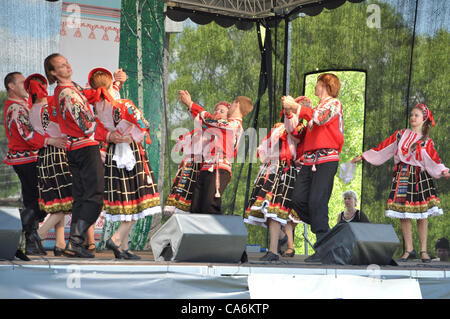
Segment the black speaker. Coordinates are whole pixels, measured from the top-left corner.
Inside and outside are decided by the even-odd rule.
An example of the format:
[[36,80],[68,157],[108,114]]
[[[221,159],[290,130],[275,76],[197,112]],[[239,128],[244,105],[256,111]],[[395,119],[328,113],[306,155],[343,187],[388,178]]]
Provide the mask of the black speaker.
[[351,223],[341,223],[337,225],[326,234],[315,246],[315,250],[323,264],[360,265],[367,265],[371,264],[386,265],[392,264],[392,257],[400,242],[392,226],[393,225],[349,222]]
[[150,241],[153,254],[156,261],[178,261],[201,262],[215,262],[236,263],[240,261],[245,250],[248,234],[241,216],[194,214],[174,214],[167,221],[152,237]]
[[18,248],[22,231],[22,226],[20,217],[20,213],[18,208],[0,207],[0,259],[6,260],[10,260],[14,259],[15,254]]

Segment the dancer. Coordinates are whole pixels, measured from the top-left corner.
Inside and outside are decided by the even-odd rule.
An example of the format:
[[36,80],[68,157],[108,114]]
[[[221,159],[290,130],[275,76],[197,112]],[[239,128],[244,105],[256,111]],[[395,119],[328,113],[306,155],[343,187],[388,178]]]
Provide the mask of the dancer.
[[94,256],[84,246],[86,232],[91,225],[95,223],[101,211],[103,204],[104,178],[104,167],[100,154],[98,141],[94,140],[94,132],[96,139],[116,143],[124,141],[120,134],[115,132],[108,132],[101,123],[96,120],[82,89],[79,85],[72,81],[72,69],[66,58],[56,52],[47,57],[44,62],[44,67],[49,84],[57,83],[54,93],[55,103],[57,103],[57,114],[60,124],[61,132],[68,136],[67,151],[67,158],[72,176],[73,185],[72,192],[73,199],[72,214],[72,220],[70,228],[70,236],[64,252],[69,257],[93,258]]
[[[169,195],[164,208],[164,212],[169,215],[176,213],[189,213],[191,208],[192,194],[199,175],[202,158],[201,152],[196,155],[195,152],[195,141],[201,139],[201,129],[196,128],[180,137],[175,146],[175,151],[183,152],[183,158],[173,182],[170,195]],[[215,105],[213,113],[215,120],[227,120],[228,113],[231,106],[232,105],[225,101],[221,101]],[[196,123],[194,126],[200,127],[201,123]],[[194,121],[198,121],[197,117]]]
[[46,254],[42,246],[41,239],[37,232],[39,222],[45,218],[46,214],[39,209],[38,194],[38,175],[36,165],[39,149],[51,145],[60,148],[65,147],[66,139],[59,137],[50,137],[42,135],[35,131],[30,123],[29,106],[27,99],[28,94],[24,87],[25,77],[19,72],[11,72],[5,77],[4,82],[8,97],[5,103],[4,114],[4,120],[6,135],[8,142],[8,151],[4,160],[5,165],[11,165],[21,181],[23,202],[24,208],[20,212],[21,220],[25,238],[25,253],[19,249],[17,253],[17,257],[26,260],[30,259],[25,255]]
[[357,163],[363,159],[369,163],[377,166],[382,164],[393,157],[395,165],[391,190],[388,198],[385,215],[392,218],[399,218],[404,239],[404,253],[401,258],[403,262],[415,257],[412,238],[412,224],[411,219],[416,219],[419,234],[420,246],[420,257],[425,264],[431,261],[427,251],[428,216],[439,216],[443,214],[438,196],[432,178],[449,177],[449,169],[443,164],[434,147],[434,142],[429,136],[429,131],[435,124],[433,116],[429,108],[424,104],[417,104],[411,111],[410,122],[411,128],[399,130],[376,147],[373,148],[354,158],[352,162]]
[[[303,148],[303,166],[297,177],[292,200],[292,214],[299,217],[303,222],[311,225],[312,232],[316,234],[316,246],[329,230],[328,217],[328,203],[332,192],[334,179],[338,165],[339,157],[344,141],[342,104],[337,98],[340,88],[340,81],[334,74],[324,73],[319,76],[315,89],[315,95],[319,97],[319,105],[313,109],[298,104],[290,95],[282,98],[284,110],[287,114],[294,113],[288,120],[286,127],[290,132],[297,126],[299,117],[306,119],[308,123]],[[316,261],[318,256],[310,257],[305,261]]]
[[[37,231],[41,239],[45,240],[49,230],[54,227],[56,236],[55,245],[53,251],[55,256],[62,256],[65,246],[64,229],[65,215],[71,213],[73,200],[72,195],[72,179],[66,157],[66,151],[62,148],[57,148],[52,146],[39,149],[37,163],[39,199],[39,205],[41,210],[49,214],[44,223]],[[48,96],[47,89],[47,80],[42,74],[31,74],[25,81],[25,87],[29,95],[31,104],[30,117],[30,121],[32,126],[35,131],[42,135],[65,138],[60,129],[57,117],[56,106],[53,102],[53,96]]]
[[200,106],[193,102],[190,95],[187,91],[179,90],[179,100],[186,105],[193,118],[198,118],[202,124],[203,130],[203,141],[207,142],[206,147],[202,149],[203,161],[198,181],[195,185],[192,198],[191,213],[221,214],[221,197],[226,187],[229,183],[231,179],[231,162],[237,153],[240,138],[243,131],[242,122],[242,118],[249,114],[253,108],[252,102],[248,97],[238,96],[233,102],[229,112],[228,121],[219,120],[215,120],[211,114],[207,112]]
[[[118,229],[111,238],[106,241],[106,248],[113,250],[116,259],[140,259],[140,257],[130,252],[128,248],[128,238],[132,225],[141,218],[161,212],[160,201],[156,183],[151,166],[141,143],[147,135],[147,143],[151,143],[148,135],[149,125],[141,111],[129,99],[117,99],[120,95],[117,89],[113,88],[113,76],[107,69],[97,68],[90,72],[89,83],[96,92],[94,100],[95,111],[98,118],[110,132],[118,132],[127,139],[125,143],[114,144],[110,143],[107,148],[105,163],[105,180],[104,201],[105,217],[107,221],[120,221],[121,223]],[[116,100],[110,93],[112,89]]]
[[245,214],[244,222],[269,228],[270,236],[270,240],[269,251],[259,260],[266,261],[279,261],[278,246],[281,230],[287,235],[287,243],[288,247],[282,255],[286,257],[293,257],[295,254],[293,238],[293,230],[295,226],[289,215],[293,188],[295,184],[296,170],[295,164],[297,144],[300,142],[301,134],[304,129],[304,124],[298,128],[296,136],[287,133],[283,123],[276,123],[270,133],[262,142],[258,147],[258,156],[263,164],[258,174]]

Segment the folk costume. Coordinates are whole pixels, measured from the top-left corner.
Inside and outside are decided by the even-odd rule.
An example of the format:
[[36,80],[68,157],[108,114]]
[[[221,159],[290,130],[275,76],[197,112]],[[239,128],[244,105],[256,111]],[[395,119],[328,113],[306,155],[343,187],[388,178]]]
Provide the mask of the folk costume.
[[105,161],[105,183],[103,200],[104,204],[104,215],[107,221],[134,221],[161,212],[160,201],[157,185],[151,166],[141,142],[145,139],[146,143],[150,144],[149,131],[149,125],[140,110],[129,99],[114,99],[106,88],[100,87],[95,92],[94,96],[89,98],[94,105],[97,118],[109,132],[118,130],[123,135],[130,134],[133,140],[132,144],[122,143],[116,144],[108,143]]
[[[296,177],[296,169],[295,165],[297,144],[301,141],[299,137],[288,134],[283,123],[277,123],[273,128],[267,137],[264,138],[257,149],[262,166],[256,178],[253,190],[245,213],[244,220],[245,223],[267,227],[267,220],[270,218],[278,222],[282,225],[286,225],[290,218],[289,213],[291,205],[291,199]],[[300,130],[304,129],[304,125]]]
[[191,208],[191,213],[221,214],[221,197],[231,179],[231,162],[236,155],[240,139],[243,132],[242,119],[237,117],[229,117],[228,120],[220,120],[214,119],[213,115],[206,111],[194,102],[188,109],[194,119],[201,124],[202,132],[202,151],[203,159],[198,180],[194,187]]
[[42,246],[40,237],[37,232],[39,222],[44,220],[46,213],[39,208],[38,193],[38,175],[36,163],[37,163],[39,149],[47,146],[48,135],[40,134],[34,130],[30,122],[30,111],[28,101],[8,98],[5,103],[4,112],[4,124],[6,136],[8,140],[8,151],[3,162],[7,165],[11,165],[21,181],[21,187],[24,208],[20,212],[22,226],[25,237],[25,254],[46,254]]
[[183,153],[183,158],[172,184],[171,192],[166,201],[164,212],[169,215],[176,213],[190,213],[190,211],[192,200],[192,195],[194,190],[194,186],[199,177],[202,160],[202,154],[195,155],[195,141],[201,139],[201,130],[197,128],[179,137],[175,146],[174,150]]
[[316,235],[319,241],[329,229],[328,222],[328,203],[332,192],[334,179],[338,165],[339,157],[344,141],[342,104],[337,98],[327,97],[314,108],[310,108],[311,102],[301,97],[297,102],[301,104],[296,113],[286,117],[285,126],[290,133],[298,126],[299,117],[308,121],[304,142],[301,146],[303,166],[297,177],[293,195],[291,215],[311,225],[311,229]]
[[83,246],[86,231],[97,219],[102,209],[103,203],[104,181],[104,168],[99,149],[99,141],[106,141],[109,133],[99,121],[97,121],[82,88],[73,81],[70,85],[58,85],[54,92],[54,97],[58,107],[56,109],[61,131],[68,136],[67,149],[67,158],[72,175],[73,187],[73,193],[72,219],[70,231],[70,237],[65,252],[69,257],[79,257],[94,258]]
[[[39,208],[47,213],[71,213],[73,200],[72,195],[72,177],[70,172],[65,150],[50,145],[39,150],[37,162],[39,199]],[[46,98],[46,102],[34,103],[31,105],[30,116],[30,121],[32,126],[35,131],[42,135],[47,135],[51,137],[63,137],[59,125],[56,108],[53,97],[47,95],[47,81],[45,77],[39,74],[33,74],[28,77],[25,82],[25,87],[30,95],[34,95],[39,99]],[[46,84],[44,86],[39,82],[31,78],[38,77]]]
[[[434,184],[433,179],[441,177],[442,172],[449,169],[442,162],[434,146],[433,140],[428,137],[423,140],[422,134],[416,133],[409,129],[403,129],[397,131],[391,136],[375,147],[367,151],[362,154],[363,159],[374,165],[380,165],[384,163],[392,157],[394,157],[394,166],[391,190],[388,198],[385,212],[386,216],[393,218],[424,219],[433,216],[439,216],[443,214]],[[432,114],[426,106],[422,104],[422,109],[424,112],[424,121],[428,118],[432,118]]]

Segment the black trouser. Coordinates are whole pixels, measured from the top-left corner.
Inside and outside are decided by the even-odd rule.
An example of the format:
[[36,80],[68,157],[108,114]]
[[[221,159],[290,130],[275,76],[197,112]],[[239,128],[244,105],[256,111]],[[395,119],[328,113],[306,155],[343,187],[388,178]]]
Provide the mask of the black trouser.
[[338,165],[338,161],[335,162],[328,162],[316,165],[316,171],[312,172],[312,166],[302,166],[297,176],[292,197],[292,208],[296,211],[303,222],[311,225],[311,232],[322,235],[329,230],[328,219],[328,204],[332,192],[334,180]]
[[[191,208],[191,213],[195,213],[197,214],[201,213],[208,214],[221,214],[221,197],[215,197],[216,191],[216,169],[212,172],[206,171],[201,171],[198,179],[195,184],[192,197]],[[223,169],[219,169],[219,173],[220,183],[219,192],[221,196],[232,178],[229,172]]]
[[98,145],[94,146],[89,146],[79,149],[67,152],[67,157],[70,171],[72,175],[72,194],[73,198],[72,215],[72,224],[75,224],[79,219],[83,220],[89,224],[94,224],[100,214],[103,204],[104,180],[104,165],[101,159]]
[[13,165],[13,169],[17,174],[21,183],[21,189],[23,201],[23,204],[26,209],[30,209],[34,210],[36,218],[39,222],[43,221],[46,216],[46,212],[39,210],[38,193],[38,172],[36,162],[24,164],[18,165]]

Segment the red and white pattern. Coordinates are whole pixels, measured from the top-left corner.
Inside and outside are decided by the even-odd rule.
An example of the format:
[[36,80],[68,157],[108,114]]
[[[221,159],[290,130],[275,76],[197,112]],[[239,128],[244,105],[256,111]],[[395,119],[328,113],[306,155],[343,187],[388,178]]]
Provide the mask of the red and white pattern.
[[8,152],[3,162],[8,165],[14,165],[25,164],[37,161],[37,151],[41,148],[46,145],[47,136],[40,134],[34,130],[29,118],[30,114],[27,101],[23,100],[15,100],[9,99],[5,102],[4,117],[4,124],[8,141]]
[[[449,169],[442,163],[434,146],[433,140],[429,137],[423,142],[418,143],[422,135],[413,132],[409,129],[403,129],[396,132],[377,146],[367,151],[362,154],[363,158],[370,163],[377,166],[382,164],[394,156],[394,163],[397,164],[401,162],[407,164],[418,167],[422,170],[426,170],[433,178],[438,178],[442,176],[442,172]],[[417,145],[414,150],[413,145]]]

